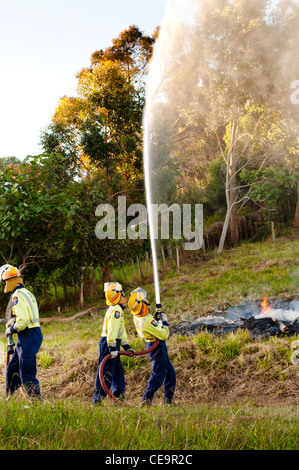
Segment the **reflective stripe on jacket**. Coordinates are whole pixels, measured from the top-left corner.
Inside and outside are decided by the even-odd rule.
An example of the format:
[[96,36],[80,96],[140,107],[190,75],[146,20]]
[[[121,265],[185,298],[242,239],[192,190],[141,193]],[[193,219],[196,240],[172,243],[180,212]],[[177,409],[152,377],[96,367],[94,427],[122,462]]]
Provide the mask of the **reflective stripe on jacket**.
[[115,348],[116,346],[116,340],[120,340],[121,346],[125,346],[129,344],[128,342],[127,335],[125,327],[124,316],[121,306],[117,304],[117,305],[110,306],[105,315],[104,322],[102,330],[102,336],[107,337],[107,343],[108,347]]
[[14,326],[18,331],[21,331],[28,327],[29,328],[40,327],[39,318],[39,311],[36,299],[34,295],[28,290],[24,287],[15,290],[12,295],[12,307],[13,313],[16,318],[16,322]]
[[167,339],[169,336],[169,329],[167,324],[164,324],[163,327],[159,326],[157,322],[151,314],[149,314],[143,317],[134,316],[134,322],[137,332],[140,337],[146,341],[154,341],[158,339],[162,341]]

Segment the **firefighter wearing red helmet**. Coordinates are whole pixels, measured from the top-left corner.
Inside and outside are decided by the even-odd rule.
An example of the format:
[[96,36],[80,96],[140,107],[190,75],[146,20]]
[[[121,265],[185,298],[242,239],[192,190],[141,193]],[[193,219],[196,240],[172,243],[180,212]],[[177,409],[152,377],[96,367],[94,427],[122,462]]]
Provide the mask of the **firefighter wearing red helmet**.
[[9,265],[5,265],[0,268],[0,279],[3,286],[4,284],[4,293],[10,293],[12,302],[12,317],[6,325],[5,335],[17,334],[18,338],[16,346],[6,370],[6,386],[7,398],[9,399],[16,390],[22,385],[24,390],[30,397],[40,399],[41,397],[39,382],[36,376],[37,372],[36,365],[36,356],[42,343],[43,339],[39,321],[39,311],[35,296],[30,291],[25,288],[23,278],[21,273],[16,267]]

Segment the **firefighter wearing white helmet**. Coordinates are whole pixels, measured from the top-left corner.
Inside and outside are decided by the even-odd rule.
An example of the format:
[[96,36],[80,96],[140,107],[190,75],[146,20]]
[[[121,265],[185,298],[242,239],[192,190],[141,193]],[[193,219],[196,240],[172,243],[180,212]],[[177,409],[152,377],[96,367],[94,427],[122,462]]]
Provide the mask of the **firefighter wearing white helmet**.
[[42,343],[43,339],[39,321],[39,312],[37,303],[35,297],[30,291],[25,288],[23,278],[21,273],[16,267],[9,265],[3,265],[0,269],[0,277],[2,285],[4,285],[4,293],[10,293],[12,302],[12,317],[6,325],[5,335],[10,335],[17,334],[18,338],[16,346],[6,370],[6,386],[7,398],[9,399],[16,390],[22,385],[26,393],[33,398],[41,398],[39,382],[36,376],[37,372],[36,365],[36,356]]
[[150,405],[157,390],[163,385],[164,393],[164,403],[172,404],[176,383],[176,373],[170,361],[165,340],[169,338],[169,330],[167,317],[163,312],[161,316],[161,323],[155,320],[154,316],[150,314],[149,308],[149,304],[146,298],[147,294],[145,290],[139,287],[131,293],[128,304],[132,314],[134,315],[134,323],[138,334],[145,342],[145,348],[148,349],[153,345],[156,340],[160,340],[159,345],[148,355],[152,362],[152,372],[145,392],[142,399],[141,405],[147,404]]
[[125,393],[125,383],[124,372],[119,353],[121,345],[124,350],[134,354],[134,350],[129,346],[124,319],[124,311],[127,300],[124,294],[121,283],[116,282],[110,282],[104,284],[104,290],[106,302],[109,307],[105,315],[101,337],[99,343],[99,356],[98,367],[92,399],[93,405],[99,404],[107,395],[100,383],[99,371],[102,360],[110,353],[111,357],[106,363],[103,372],[105,383],[108,389],[112,388],[113,395],[117,398],[123,397]]

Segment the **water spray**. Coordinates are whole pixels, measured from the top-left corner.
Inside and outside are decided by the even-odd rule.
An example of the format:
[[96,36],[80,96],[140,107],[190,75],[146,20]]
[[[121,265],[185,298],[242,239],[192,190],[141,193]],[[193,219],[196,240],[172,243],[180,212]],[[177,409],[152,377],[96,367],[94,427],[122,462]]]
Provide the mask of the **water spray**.
[[168,0],[166,6],[164,17],[162,21],[158,38],[155,45],[149,69],[146,94],[146,100],[143,118],[143,152],[145,183],[147,209],[148,217],[153,269],[155,289],[156,311],[156,317],[161,317],[161,305],[159,279],[157,249],[155,238],[157,234],[154,226],[155,220],[153,216],[153,203],[158,202],[153,200],[153,185],[155,182],[157,168],[152,168],[154,154],[153,156],[152,137],[155,133],[154,127],[155,115],[155,105],[163,100],[165,80],[164,70],[165,62],[165,54],[168,55],[168,50],[169,44],[175,44],[176,30],[177,21],[185,10],[184,4],[185,0]]
[[154,234],[154,229],[153,225],[154,221],[152,211],[152,198],[150,182],[149,157],[150,157],[149,142],[147,134],[145,134],[144,144],[145,152],[144,150],[145,174],[145,183],[146,193],[147,207],[149,218],[149,223],[150,237],[152,256],[153,269],[155,290],[156,310],[155,314],[155,318],[158,323],[162,322],[162,308],[160,296],[159,274],[158,269],[158,261],[157,252]]
[[151,117],[148,110],[148,108],[146,105],[144,120],[144,167],[145,181],[146,199],[148,216],[152,259],[155,290],[156,309],[155,318],[157,321],[161,320],[161,315],[162,311],[161,308],[160,289],[159,278],[158,263],[157,250],[155,238],[154,221],[153,215],[152,200],[152,195],[150,177],[150,121]]
[[150,242],[151,246],[153,270],[155,290],[156,307],[161,306],[160,297],[160,291],[159,280],[158,263],[157,250],[155,238],[155,233],[153,211],[152,189],[151,180],[151,170],[150,165],[151,161],[151,125],[153,117],[152,114],[152,107],[154,96],[150,86],[147,91],[147,98],[144,113],[144,139],[144,148],[143,152],[144,168],[145,182],[146,200],[149,228]]

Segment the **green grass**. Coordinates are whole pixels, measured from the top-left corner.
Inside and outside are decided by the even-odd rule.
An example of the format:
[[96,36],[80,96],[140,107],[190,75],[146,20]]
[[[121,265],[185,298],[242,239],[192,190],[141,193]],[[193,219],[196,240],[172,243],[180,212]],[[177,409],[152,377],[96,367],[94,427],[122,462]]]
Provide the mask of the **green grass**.
[[241,407],[199,406],[187,405],[173,408],[158,406],[152,409],[110,405],[95,409],[75,401],[46,403],[25,407],[23,403],[15,401],[11,403],[0,402],[0,449],[5,450],[128,450],[266,450],[296,450],[298,443],[299,432],[298,417],[294,408],[257,408],[251,405]]
[[[207,261],[203,259],[188,265],[182,265],[179,273],[174,268],[161,274],[162,303],[166,311],[173,311],[174,317],[178,317],[184,312],[202,316],[222,302],[229,302],[233,305],[248,300],[262,299],[266,295],[270,297],[299,297],[299,240],[293,241],[285,239],[278,239],[275,243],[267,242],[252,244],[245,243],[234,249],[225,251],[219,255],[215,253],[209,255]],[[154,293],[151,283],[148,288],[153,301]]]

